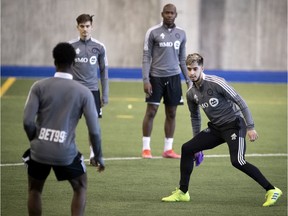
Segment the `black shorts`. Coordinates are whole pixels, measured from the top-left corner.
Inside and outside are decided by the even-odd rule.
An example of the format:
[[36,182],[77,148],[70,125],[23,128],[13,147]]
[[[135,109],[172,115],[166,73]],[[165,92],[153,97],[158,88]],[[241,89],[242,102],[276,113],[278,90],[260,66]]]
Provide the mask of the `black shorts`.
[[27,166],[28,171],[28,175],[38,180],[45,180],[48,176],[50,174],[51,168],[53,169],[56,177],[58,181],[66,180],[70,180],[82,175],[87,172],[86,171],[86,166],[84,162],[84,158],[82,154],[79,152],[78,153],[74,160],[70,165],[64,166],[58,166],[40,163],[33,160],[30,155],[30,149],[29,149],[23,154],[22,158],[25,163]]
[[100,92],[99,90],[97,91],[92,91],[92,95],[93,94],[96,107],[97,112],[98,114],[98,118],[102,118],[102,114],[101,101],[100,96]]
[[163,102],[165,105],[172,106],[183,105],[182,89],[181,80],[180,74],[168,77],[150,77],[150,82],[152,86],[152,95],[147,97],[147,95],[145,101],[148,103],[159,105],[162,98],[163,96]]

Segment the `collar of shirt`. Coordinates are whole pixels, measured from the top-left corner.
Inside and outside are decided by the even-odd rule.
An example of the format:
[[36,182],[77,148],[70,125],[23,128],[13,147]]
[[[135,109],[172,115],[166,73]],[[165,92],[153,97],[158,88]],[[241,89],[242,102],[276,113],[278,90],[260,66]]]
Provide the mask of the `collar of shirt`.
[[79,41],[84,42],[82,43],[86,43],[90,41],[91,41],[91,39],[92,37],[89,38],[85,40],[79,37],[78,36]]
[[170,31],[176,27],[176,25],[174,22],[173,25],[169,27],[162,22],[161,21],[162,26],[168,30]]
[[72,81],[73,77],[72,74],[67,73],[63,72],[56,72],[54,75],[54,77],[62,78],[67,79],[71,79]]
[[195,87],[199,89],[201,86],[202,88],[203,83],[205,79],[206,75],[203,71],[202,74],[202,79],[200,83],[199,84],[198,86],[197,84],[193,82],[193,84]]

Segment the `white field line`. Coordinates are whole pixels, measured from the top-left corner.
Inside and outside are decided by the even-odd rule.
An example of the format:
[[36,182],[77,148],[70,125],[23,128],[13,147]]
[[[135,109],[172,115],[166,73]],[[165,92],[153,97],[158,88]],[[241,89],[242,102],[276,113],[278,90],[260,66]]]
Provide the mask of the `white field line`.
[[[245,157],[281,157],[287,157],[288,155],[288,154],[279,153],[271,154],[258,154],[254,153],[256,154],[246,154]],[[104,158],[104,161],[113,161],[130,160],[139,160],[143,158],[141,157],[116,157],[112,158]],[[217,158],[230,157],[230,155],[226,154],[224,155],[204,155],[205,158]],[[1,164],[0,167],[15,166],[20,166],[25,164],[23,163],[8,163],[6,164]],[[163,157],[159,156],[153,156],[152,160],[153,159],[163,159]],[[85,162],[89,162],[89,159],[85,159]],[[148,160],[150,159],[145,159]]]

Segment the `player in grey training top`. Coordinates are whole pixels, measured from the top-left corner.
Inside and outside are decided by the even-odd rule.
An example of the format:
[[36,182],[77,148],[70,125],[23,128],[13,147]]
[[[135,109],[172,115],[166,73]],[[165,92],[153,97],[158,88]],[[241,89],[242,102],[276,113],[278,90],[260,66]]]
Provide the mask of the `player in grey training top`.
[[75,49],[76,53],[75,63],[73,66],[73,79],[79,82],[84,85],[92,91],[99,91],[98,76],[98,68],[99,66],[101,85],[103,94],[102,96],[103,104],[107,104],[108,102],[109,85],[108,80],[108,63],[106,55],[106,49],[104,44],[97,40],[92,38],[86,40],[82,40],[79,36],[79,38],[69,41]]
[[[102,157],[101,152],[101,139],[100,128],[96,111],[93,97],[90,91],[84,86],[72,80],[72,74],[64,74],[60,72],[56,72],[54,77],[41,80],[36,82],[32,87],[28,97],[24,112],[24,123],[28,137],[31,137],[31,155],[32,159],[42,163],[62,166],[71,164],[78,152],[75,141],[75,129],[83,111],[89,131],[89,132],[93,141],[94,149],[97,154],[97,158]],[[36,125],[35,118],[37,115],[37,123]]]
[[185,50],[186,42],[186,36],[185,31],[181,28],[175,25],[171,28],[167,28],[163,23],[157,25],[150,28],[147,32],[145,36],[143,56],[143,63],[142,68],[143,82],[148,84],[149,80],[149,76],[156,77],[167,77],[177,75],[182,72],[187,82],[189,82],[189,80],[185,63],[186,54]]
[[[213,148],[226,142],[228,146],[232,165],[252,178],[267,191],[266,196],[266,201],[262,206],[268,206],[273,205],[282,194],[281,190],[273,186],[255,166],[247,162],[245,158],[246,144],[245,138],[247,133],[249,140],[253,142],[259,137],[254,127],[254,122],[251,114],[245,102],[237,92],[221,78],[216,76],[212,76],[204,74],[203,57],[196,53],[188,55],[186,62],[190,79],[193,81],[193,85],[187,92],[187,102],[189,107],[193,130],[194,137],[182,146],[180,169],[180,188],[170,196],[162,198],[162,201],[189,201],[190,199],[188,188],[190,180],[190,176],[193,170],[194,164],[193,162],[195,153],[204,150]],[[201,107],[210,121],[207,128],[200,132],[201,123],[200,108]]]
[[[81,14],[76,18],[77,24],[77,29],[79,32],[79,37],[75,39],[68,42],[75,48],[76,54],[75,63],[72,68],[73,70],[73,79],[79,82],[89,88],[93,94],[99,119],[102,117],[102,107],[108,104],[109,85],[108,80],[108,62],[107,58],[105,45],[97,40],[91,37],[93,17],[93,15],[85,14]],[[95,165],[93,158],[94,157],[92,149],[90,151],[90,164]],[[98,83],[98,70],[100,71],[101,91],[100,90],[100,86]],[[100,95],[102,92],[102,96]]]
[[80,36],[76,39],[70,40],[69,43],[75,48],[76,54],[75,63],[72,68],[73,68],[73,79],[81,83],[87,87],[92,91],[99,91],[98,76],[98,68],[100,73],[101,87],[102,97],[99,105],[103,106],[108,103],[109,86],[108,79],[108,63],[105,45],[97,40],[91,37],[93,17],[87,14],[81,14],[76,19],[77,23],[77,27]]
[[103,171],[105,168],[102,156],[100,127],[92,93],[88,88],[73,80],[71,68],[76,54],[74,48],[68,43],[59,43],[53,50],[53,55],[56,71],[54,77],[41,80],[34,83],[31,88],[25,104],[23,122],[25,131],[30,142],[30,148],[23,154],[23,159],[28,166],[28,207],[29,215],[41,215],[42,211],[41,200],[41,196],[44,184],[52,168],[58,180],[68,180],[74,190],[71,206],[72,215],[83,215],[85,207],[86,199],[87,179],[86,168],[82,154],[78,151],[75,141],[75,132],[77,124],[83,113],[88,127],[90,141],[95,155],[94,159],[99,172]]
[[177,16],[176,7],[172,4],[168,4],[163,7],[162,15],[163,21],[162,23],[151,28],[147,32],[145,36],[143,55],[142,69],[143,83],[147,106],[142,126],[142,158],[152,158],[150,144],[150,140],[154,119],[156,115],[162,98],[165,105],[165,116],[164,131],[165,129],[164,150],[162,156],[165,158],[180,158],[180,155],[176,154],[173,149],[173,140],[175,128],[177,106],[183,104],[181,80],[180,75],[182,72],[187,82],[191,82],[190,81],[187,75],[187,69],[185,63],[186,35],[184,30],[176,26],[174,22]]

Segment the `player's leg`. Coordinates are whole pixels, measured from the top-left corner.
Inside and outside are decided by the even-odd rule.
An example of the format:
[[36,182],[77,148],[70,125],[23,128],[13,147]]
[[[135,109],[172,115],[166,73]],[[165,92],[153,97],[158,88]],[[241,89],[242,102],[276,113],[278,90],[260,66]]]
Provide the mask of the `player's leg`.
[[80,176],[70,180],[69,181],[73,189],[73,197],[71,205],[71,211],[73,216],[84,215],[84,212],[86,204],[86,199],[87,181],[87,175],[85,172],[84,174]]
[[48,165],[39,163],[31,159],[30,153],[30,149],[28,149],[22,156],[23,160],[27,166],[28,180],[28,202],[27,200],[28,211],[29,215],[32,216],[41,215],[42,213],[42,201],[41,197],[46,178],[47,178],[50,172],[52,166]]
[[268,204],[266,205],[273,205],[282,194],[281,190],[275,188],[265,177],[257,167],[253,165],[246,161],[245,157],[246,147],[246,126],[244,121],[241,117],[235,121],[235,128],[228,129],[228,130],[223,133],[229,148],[230,158],[231,162],[233,166],[246,174],[253,179],[261,186],[267,191],[267,193],[272,191],[272,195],[275,191],[276,193],[276,198],[275,202],[273,200],[267,199]]
[[246,146],[246,139],[245,141],[246,133],[246,126],[244,120],[241,118],[235,120],[235,122],[231,123],[230,124],[230,128],[229,128],[223,132],[223,137],[226,141],[229,147],[230,159],[233,166],[238,169],[245,173],[252,178],[262,186],[263,188],[268,189],[271,185],[268,181],[259,170],[258,168],[251,164],[247,162],[245,158]]
[[[100,95],[100,91],[92,91],[92,95],[93,94],[96,107],[97,112],[98,114],[98,118],[102,118],[102,105]],[[90,142],[89,135],[88,136],[89,143],[90,149],[90,157],[89,155],[90,161],[90,165],[95,166],[96,166],[96,164],[93,158],[94,158],[94,153]]]
[[162,156],[165,158],[180,158],[181,156],[175,153],[173,149],[174,134],[176,125],[176,116],[177,106],[171,106],[165,105],[165,116],[164,129],[165,135],[164,146],[164,150]]
[[38,180],[28,175],[28,210],[29,216],[38,216],[42,215],[42,199],[41,197],[43,189],[45,182],[45,180]]
[[142,124],[142,158],[152,158],[150,143],[153,126],[154,119],[157,113],[163,93],[164,87],[163,87],[161,78],[157,77],[150,77],[150,81],[152,88],[152,95],[148,96],[146,94],[145,102],[146,100],[147,105],[145,115]]
[[57,179],[58,181],[67,180],[68,180],[71,185],[73,189],[73,196],[71,205],[71,209],[72,215],[84,215],[84,213],[86,202],[87,179],[86,168],[83,155],[79,152],[70,165],[66,166],[53,166],[54,171]]
[[177,106],[179,105],[183,105],[182,90],[181,80],[180,75],[174,75],[176,76],[167,77],[164,82],[165,90],[163,95],[165,107],[165,119],[164,128],[165,134],[164,147],[164,151],[162,155],[165,158],[180,158],[181,156],[175,153],[173,149],[174,133],[176,125],[176,116]]
[[143,133],[142,142],[142,157],[146,159],[151,158],[152,158],[150,143],[151,135],[153,127],[153,122],[155,117],[158,110],[159,105],[151,104],[147,103],[146,112],[143,120],[142,127],[142,135]]
[[210,128],[208,128],[202,131],[190,140],[182,145],[181,151],[180,170],[180,189],[184,192],[188,191],[189,181],[190,183],[190,177],[193,171],[194,167],[194,154],[201,151],[211,149],[223,143],[224,143],[224,139],[216,135],[212,132]]
[[201,151],[213,148],[223,143],[225,141],[219,137],[212,133],[210,129],[205,129],[198,134],[193,138],[187,142],[182,145],[181,153],[180,166],[180,180],[179,184],[181,186],[176,191],[172,192],[172,195],[163,198],[162,201],[168,202],[181,201],[190,201],[190,196],[188,190],[189,183],[190,181],[190,177],[193,171],[194,167],[194,154]]
[[146,112],[143,121],[142,127],[143,137],[150,137],[152,132],[153,126],[153,122],[158,110],[159,105],[158,105],[147,103]]

